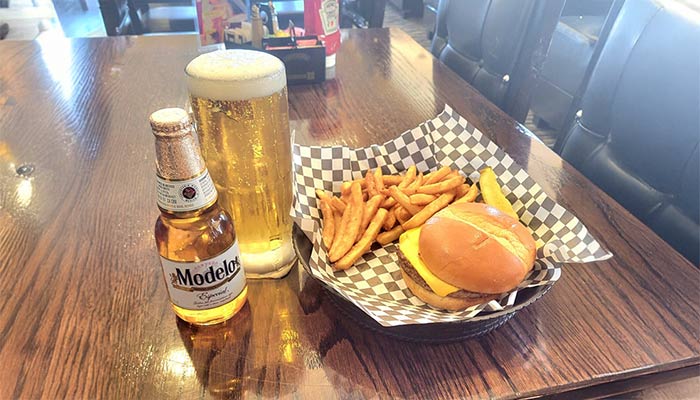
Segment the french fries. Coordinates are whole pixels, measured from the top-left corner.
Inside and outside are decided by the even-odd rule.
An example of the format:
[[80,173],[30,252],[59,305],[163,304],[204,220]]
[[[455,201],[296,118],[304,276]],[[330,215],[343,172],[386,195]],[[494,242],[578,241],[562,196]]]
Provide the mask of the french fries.
[[329,250],[329,259],[330,257],[330,250],[336,248],[340,246],[340,242],[342,238],[346,231],[348,221],[351,216],[349,212],[343,213],[335,212],[335,222],[336,220],[335,226],[337,227],[334,233],[334,237],[332,241],[331,247],[327,247]]
[[389,192],[390,196],[394,198],[398,204],[399,204],[405,209],[413,215],[420,211],[420,207],[412,204],[409,197],[399,189],[399,186],[393,186],[389,188]]
[[454,198],[454,193],[444,193],[436,200],[425,207],[418,213],[414,215],[407,221],[401,224],[404,230],[412,229],[424,224],[426,221],[436,213],[447,206]]
[[417,192],[425,194],[435,194],[444,193],[456,188],[464,183],[464,178],[460,176],[455,176],[440,182],[425,185],[418,188]]
[[341,199],[345,200],[346,202],[349,197],[350,193],[350,190],[354,181],[352,182],[344,182],[341,187]]
[[387,197],[387,198],[382,204],[382,208],[389,209],[393,208],[396,204],[396,200],[392,197]]
[[468,202],[474,202],[478,196],[479,192],[476,184],[470,186],[466,193],[460,198],[459,198],[453,202],[453,204],[457,203]]
[[377,236],[377,242],[381,245],[385,245],[394,241],[398,239],[399,237],[404,231],[403,227],[401,225],[397,225],[389,230],[382,233]]
[[399,206],[394,209],[394,213],[398,222],[402,225],[408,221],[412,216],[411,213],[401,206]]
[[323,217],[324,221],[324,225],[322,233],[322,237],[324,245],[328,248],[330,248],[332,244],[334,238],[336,226],[335,222],[334,213],[332,208],[329,203],[326,199],[320,198],[320,207]]
[[466,202],[474,202],[478,196],[479,193],[478,188],[476,184],[475,184],[470,187],[468,191],[461,200],[465,201]]
[[401,189],[408,187],[415,180],[416,176],[416,169],[415,165],[411,166],[410,166],[401,183],[398,184],[398,188]]
[[383,230],[387,231],[391,230],[396,224],[396,218],[395,214],[392,209],[392,211],[389,211],[386,219],[383,225]]
[[366,191],[369,196],[374,196],[379,194],[376,187],[376,183],[374,174],[371,173],[371,170],[368,170],[365,176],[364,180],[366,184]]
[[423,183],[424,177],[423,173],[421,172],[415,179],[407,188],[410,191],[415,192],[416,191],[420,188]]
[[[335,241],[336,237],[339,237],[340,228],[343,215],[343,214],[335,210],[333,210],[333,218],[335,222],[334,224],[335,228],[334,237],[333,235],[333,240],[331,244],[332,246],[333,241]],[[330,246],[327,246],[329,250]]]
[[466,195],[469,191],[471,187],[468,183],[464,183],[456,188],[456,199],[460,199]]
[[425,184],[431,184],[437,182],[438,182],[448,175],[450,174],[451,170],[449,167],[442,167],[437,171],[433,172],[429,174],[426,178]]
[[386,186],[391,186],[398,185],[403,179],[403,177],[399,175],[384,175],[383,178],[383,184]]
[[374,177],[376,186],[376,190],[379,192],[383,192],[385,188],[385,184],[383,178],[383,174],[382,169],[378,167],[378,168],[375,169]]
[[[335,270],[344,270],[350,267],[369,250],[375,241],[383,246],[396,241],[403,232],[420,226],[438,212],[451,204],[476,201],[479,194],[479,187],[475,184],[468,184],[459,172],[448,167],[442,167],[433,172],[425,174],[417,170],[416,166],[410,166],[404,175],[384,175],[380,167],[367,171],[361,178],[342,183],[339,196],[323,190],[315,190],[323,220],[322,242],[327,251],[328,257]],[[485,202],[511,215],[515,214],[510,204],[503,194],[491,168],[482,169],[479,185]]]
[[357,240],[359,240],[364,231],[368,228],[368,226],[375,215],[380,208],[380,206],[384,199],[384,195],[378,194],[367,201],[365,204],[360,231],[357,236]]
[[346,203],[340,199],[334,196],[330,198],[331,204],[336,211],[342,214],[345,212],[346,207]]
[[330,196],[326,191],[319,189],[318,188],[315,192],[317,196],[320,200],[324,200],[326,201],[330,200]]
[[359,182],[353,182],[350,187],[348,195],[349,203],[341,221],[340,230],[340,237],[334,239],[328,255],[331,262],[337,261],[347,253],[353,245],[357,236],[360,231],[360,227],[364,210],[361,187]]
[[375,240],[382,226],[387,215],[388,211],[384,209],[380,209],[372,219],[367,229],[357,242],[343,257],[334,264],[334,268],[337,270],[344,270],[352,266],[354,262],[370,249],[371,245]]
[[419,206],[424,206],[437,199],[437,196],[430,194],[424,194],[418,193],[410,196],[410,200],[411,204]]

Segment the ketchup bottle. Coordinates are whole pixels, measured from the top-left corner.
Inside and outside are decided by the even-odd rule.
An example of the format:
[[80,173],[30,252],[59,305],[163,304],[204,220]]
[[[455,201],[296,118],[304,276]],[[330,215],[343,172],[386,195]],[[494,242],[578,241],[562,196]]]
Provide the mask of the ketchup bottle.
[[334,66],[336,59],[335,55],[340,45],[339,16],[339,4],[338,0],[304,0],[304,25],[305,33],[309,35],[319,35],[324,42],[326,47],[326,68]]

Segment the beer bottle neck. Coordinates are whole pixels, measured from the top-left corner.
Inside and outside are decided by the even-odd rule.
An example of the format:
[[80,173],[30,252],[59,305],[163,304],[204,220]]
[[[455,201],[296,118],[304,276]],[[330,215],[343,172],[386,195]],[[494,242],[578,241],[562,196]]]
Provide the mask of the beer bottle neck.
[[157,175],[166,180],[187,180],[199,174],[206,169],[189,114],[181,108],[165,108],[151,114],[150,122],[155,141]]
[[205,164],[201,155],[199,146],[192,131],[179,137],[163,136],[156,136],[156,167],[158,176],[168,180],[185,180],[198,175],[205,169]]
[[217,192],[203,160],[192,123],[187,112],[178,108],[171,108],[157,111],[151,115],[150,121],[155,139],[157,182],[157,203],[161,211],[169,213],[194,213],[207,208],[216,203]]

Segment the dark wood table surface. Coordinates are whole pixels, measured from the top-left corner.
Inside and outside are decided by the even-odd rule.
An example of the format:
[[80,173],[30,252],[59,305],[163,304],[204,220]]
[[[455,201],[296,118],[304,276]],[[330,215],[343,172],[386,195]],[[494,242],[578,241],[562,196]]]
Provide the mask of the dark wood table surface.
[[564,266],[562,278],[547,295],[488,336],[449,344],[418,344],[399,341],[357,327],[338,312],[320,286],[297,267],[284,280],[250,281],[249,305],[228,324],[197,329],[177,321],[169,305],[151,229],[158,213],[155,203],[153,139],[147,121],[149,113],[161,107],[187,104],[183,68],[197,53],[195,36],[178,36],[0,42],[0,216],[0,398],[66,398],[165,399],[269,397],[306,398],[509,398],[554,395],[569,398],[616,393],[683,376],[697,375],[700,362],[700,271],[516,123],[490,103],[401,31],[393,30],[344,31],[335,79],[320,85],[290,87],[289,96],[291,121],[298,143],[360,146],[385,141],[439,113],[447,103],[512,155],[552,197],[576,214],[614,257],[606,262]]

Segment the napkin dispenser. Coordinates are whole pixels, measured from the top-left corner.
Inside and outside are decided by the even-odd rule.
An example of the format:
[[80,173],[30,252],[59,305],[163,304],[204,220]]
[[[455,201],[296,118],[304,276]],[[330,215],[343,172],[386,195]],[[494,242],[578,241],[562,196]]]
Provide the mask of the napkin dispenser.
[[264,51],[277,57],[282,60],[285,65],[287,81],[288,85],[318,83],[325,81],[326,76],[325,63],[326,58],[325,47],[322,41],[316,36],[278,37],[272,37],[264,39],[262,43],[264,49],[256,49],[251,46],[250,42],[239,43],[239,41],[234,39],[232,31],[228,31],[226,37],[224,46],[228,49],[248,49]]
[[294,38],[290,37],[282,37],[263,39],[263,50],[281,59],[285,65],[288,85],[300,84],[319,83],[325,81],[325,47],[317,36],[299,36]]

